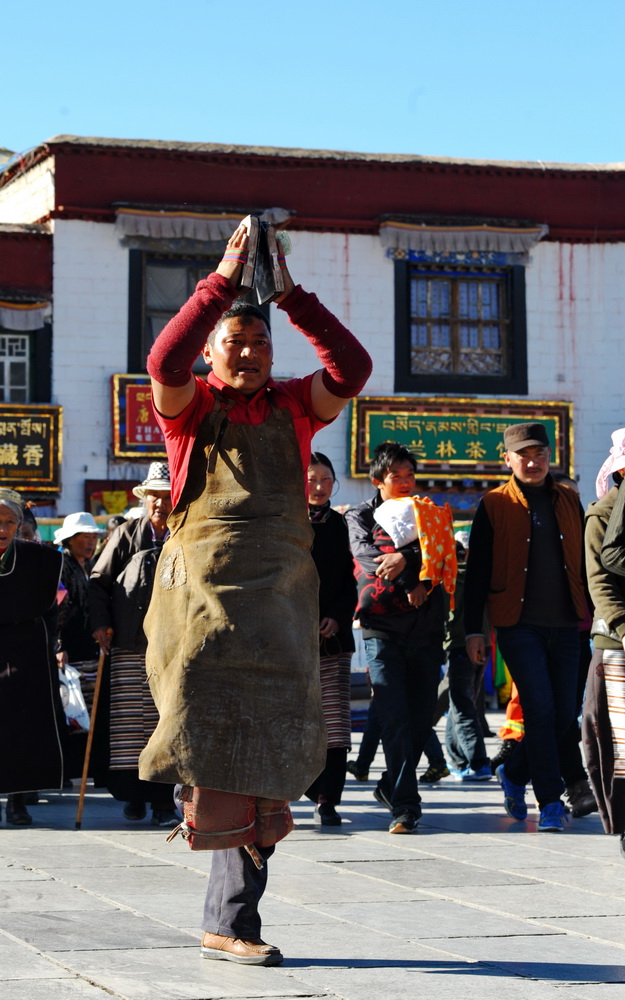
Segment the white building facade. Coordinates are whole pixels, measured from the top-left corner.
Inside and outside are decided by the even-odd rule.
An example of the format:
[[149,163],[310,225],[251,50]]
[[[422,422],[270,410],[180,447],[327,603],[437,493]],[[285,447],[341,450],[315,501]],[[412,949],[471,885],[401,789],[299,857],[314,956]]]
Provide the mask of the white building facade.
[[[571,403],[571,426],[566,428],[564,467],[578,478],[583,503],[594,499],[594,478],[609,449],[611,431],[623,424],[620,353],[625,318],[625,225],[622,192],[625,169],[607,168],[598,180],[587,167],[552,168],[547,195],[539,192],[536,165],[491,165],[299,151],[262,151],[190,144],[140,143],[60,137],[36,149],[31,162],[0,171],[0,299],[4,305],[0,333],[9,334],[27,305],[47,304],[51,314],[50,399],[28,398],[19,401],[63,406],[61,488],[47,495],[59,515],[86,508],[86,483],[141,480],[149,460],[114,455],[111,378],[115,374],[145,372],[145,331],[163,326],[169,303],[159,313],[146,282],[151,268],[167,269],[173,287],[178,261],[193,275],[218,257],[224,238],[210,229],[219,217],[226,228],[238,214],[280,206],[294,247],[288,264],[295,280],[311,291],[355,333],[373,357],[373,374],[364,392],[392,410],[394,399],[426,404],[429,399],[475,401],[476,412],[482,399],[502,402],[501,424],[510,400],[528,404],[528,419],[546,403]],[[448,306],[432,306],[442,281],[480,282],[514,266],[521,275],[523,336],[513,329],[518,317],[497,325],[497,335],[510,341],[499,353],[492,346],[488,317],[459,325],[466,342],[476,338],[472,373],[447,371]],[[314,447],[332,458],[341,485],[335,503],[354,504],[372,493],[367,476],[354,476],[354,441],[350,409],[314,439]],[[313,350],[274,306],[269,307],[275,347],[274,377],[302,376],[318,366]],[[479,465],[459,469],[443,461],[422,467],[423,491],[475,494],[476,501],[493,477]],[[14,246],[27,227],[36,227],[39,243],[52,248],[48,292],[34,292],[24,275],[28,262],[15,265]],[[573,181],[581,191],[603,183],[604,209],[593,225],[588,204],[567,213]],[[488,365],[501,364],[501,377],[478,374],[482,350]],[[129,205],[137,232],[131,237],[120,222]],[[290,178],[298,165],[308,173],[301,191]],[[172,236],[150,223],[160,212],[170,224]],[[402,311],[408,315],[403,357],[400,326]],[[490,178],[491,187],[478,197],[473,186]],[[198,197],[199,184],[213,177],[202,202]],[[11,403],[11,385],[5,384],[2,403]],[[399,306],[404,280],[411,298]],[[301,193],[316,178],[318,194]],[[426,190],[429,175],[437,177],[437,190]],[[415,363],[415,371],[405,377],[398,369]],[[196,174],[184,181],[189,162]],[[418,305],[420,287],[428,304]]]

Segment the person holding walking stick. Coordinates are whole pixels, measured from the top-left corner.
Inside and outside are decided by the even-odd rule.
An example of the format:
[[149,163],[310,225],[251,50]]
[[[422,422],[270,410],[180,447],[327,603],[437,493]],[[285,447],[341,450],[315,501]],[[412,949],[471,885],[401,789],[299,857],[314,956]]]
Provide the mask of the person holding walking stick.
[[57,665],[54,653],[57,612],[57,592],[62,564],[62,554],[44,546],[21,540],[18,535],[24,516],[25,502],[19,493],[11,489],[0,489],[0,793],[7,793],[6,821],[15,826],[31,826],[32,818],[26,807],[24,793],[42,788],[63,788],[63,759],[60,733],[64,720],[59,691]]

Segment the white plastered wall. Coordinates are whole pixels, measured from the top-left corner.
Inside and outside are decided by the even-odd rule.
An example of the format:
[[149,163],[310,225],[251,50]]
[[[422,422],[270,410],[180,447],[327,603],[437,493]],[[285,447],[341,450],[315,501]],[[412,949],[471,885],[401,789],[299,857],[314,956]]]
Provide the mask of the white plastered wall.
[[[392,262],[386,258],[378,237],[346,234],[323,234],[296,232],[292,234],[293,254],[288,259],[293,278],[307,290],[315,292],[323,304],[347,326],[371,354],[374,366],[372,375],[363,392],[367,395],[387,395],[393,393],[394,367],[394,278]],[[333,500],[338,504],[355,504],[373,494],[370,480],[349,477],[348,408],[327,428],[317,433],[312,447],[326,454],[334,464],[340,487]],[[302,335],[293,330],[283,312],[272,307],[271,321],[275,348],[274,374],[279,377],[300,377],[320,367],[314,351]]]
[[0,190],[0,223],[30,224],[46,217],[54,208],[54,157],[49,157],[13,180]]
[[609,453],[612,430],[625,425],[625,416],[621,354],[625,330],[625,244],[573,244],[541,243],[532,254],[532,263],[527,272],[529,398],[573,401],[574,407],[574,463],[584,506],[596,498],[594,484],[599,468]]
[[[583,503],[593,500],[595,474],[609,450],[611,430],[625,424],[622,408],[622,378],[619,349],[623,339],[625,244],[567,245],[543,243],[534,250],[526,274],[529,393],[523,399],[569,400],[574,404],[575,436],[575,471],[579,476]],[[83,508],[84,480],[124,476],[131,470],[108,461],[111,438],[110,375],[126,370],[128,325],[128,253],[117,241],[112,224],[56,221],[54,241],[54,324],[53,399],[65,407],[63,488],[58,509],[63,513]],[[363,393],[370,395],[392,395],[394,383],[394,279],[392,262],[386,258],[378,238],[374,236],[293,232],[293,254],[289,261],[294,278],[311,291],[358,337],[373,357],[374,371]],[[372,494],[369,480],[349,478],[348,408],[332,425],[317,434],[312,446],[326,453],[333,462],[341,485],[335,503],[356,503]],[[313,348],[289,324],[284,313],[272,306],[272,325],[275,347],[274,374],[279,377],[302,376],[319,367]],[[133,469],[139,476],[142,465]]]
[[53,278],[54,296],[53,343],[53,402],[64,406],[64,418],[62,482],[63,488],[58,505],[59,512],[65,514],[84,509],[84,479],[108,478],[108,457],[112,434],[110,394],[110,375],[127,370],[128,335],[128,251],[120,246],[112,225],[78,221],[56,221],[54,226]]

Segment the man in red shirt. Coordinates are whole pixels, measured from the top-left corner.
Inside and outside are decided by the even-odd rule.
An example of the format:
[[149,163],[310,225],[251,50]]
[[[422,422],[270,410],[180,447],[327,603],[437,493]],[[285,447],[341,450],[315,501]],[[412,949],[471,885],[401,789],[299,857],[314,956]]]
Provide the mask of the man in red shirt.
[[[262,800],[297,800],[324,767],[326,747],[319,688],[317,578],[310,553],[311,533],[303,484],[314,433],[333,420],[364,385],[372,369],[369,356],[351,334],[310,294],[295,286],[284,268],[285,290],[275,301],[315,348],[323,368],[302,379],[274,382],[270,377],[273,355],[271,334],[264,315],[252,305],[234,302],[247,247],[247,230],[241,225],[229,242],[224,258],[159,336],[148,359],[155,408],[165,436],[172,480],[173,511],[168,522],[171,533],[162,554],[146,625],[149,641],[147,669],[161,721],[141,757],[141,776],[254,798],[260,812]],[[202,956],[247,964],[274,965],[283,961],[279,949],[261,941],[258,904],[267,883],[266,862],[275,846],[257,843],[214,852],[204,911]],[[206,381],[192,376],[191,367],[200,350],[212,368]]]

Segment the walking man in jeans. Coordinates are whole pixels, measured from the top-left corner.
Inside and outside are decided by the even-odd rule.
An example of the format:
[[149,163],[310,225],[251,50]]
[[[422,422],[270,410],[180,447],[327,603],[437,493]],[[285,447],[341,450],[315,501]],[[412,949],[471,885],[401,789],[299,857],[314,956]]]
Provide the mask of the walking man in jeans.
[[586,615],[582,575],[583,516],[576,491],[554,481],[549,474],[550,447],[546,429],[541,422],[511,425],[504,430],[504,460],[513,473],[507,483],[484,495],[473,521],[465,584],[465,625],[468,657],[475,663],[483,662],[485,647],[482,621],[485,608],[496,631],[499,648],[519,691],[525,722],[525,737],[496,772],[504,792],[506,812],[517,821],[526,819],[525,786],[531,779],[540,810],[539,831],[562,831],[566,822],[558,744],[574,718],[579,652],[578,622]]
[[443,643],[445,615],[442,587],[432,579],[421,579],[423,560],[418,540],[398,550],[374,518],[375,509],[386,500],[414,496],[416,463],[413,455],[398,443],[386,442],[376,448],[370,470],[371,479],[378,492],[375,497],[346,512],[359,596],[356,614],[361,624],[377,714],[381,725],[386,770],[373,795],[392,812],[389,833],[406,834],[414,831],[421,815],[421,802],[415,770],[432,726],[441,666],[444,661]]

